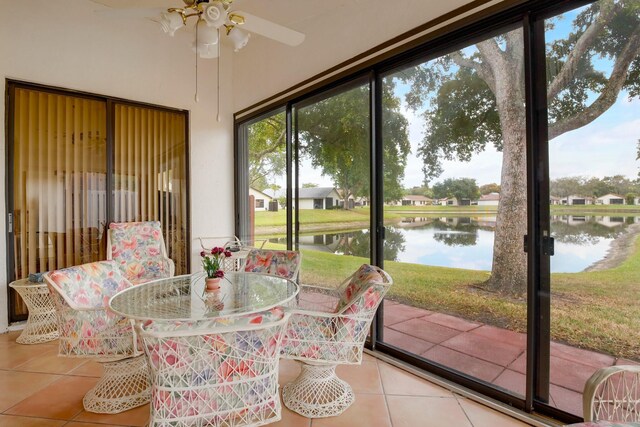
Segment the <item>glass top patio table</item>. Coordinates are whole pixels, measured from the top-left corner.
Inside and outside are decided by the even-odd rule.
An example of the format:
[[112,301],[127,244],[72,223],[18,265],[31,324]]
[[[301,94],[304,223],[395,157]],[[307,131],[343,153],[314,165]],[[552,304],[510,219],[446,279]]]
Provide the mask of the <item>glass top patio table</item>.
[[299,292],[298,285],[290,280],[275,276],[255,273],[233,272],[225,273],[225,277],[220,282],[220,290],[205,292],[205,274],[201,272],[190,275],[186,275],[152,281],[134,286],[116,294],[109,301],[110,308],[119,315],[138,320],[171,320],[194,321],[249,314],[270,309],[277,306],[287,305]]

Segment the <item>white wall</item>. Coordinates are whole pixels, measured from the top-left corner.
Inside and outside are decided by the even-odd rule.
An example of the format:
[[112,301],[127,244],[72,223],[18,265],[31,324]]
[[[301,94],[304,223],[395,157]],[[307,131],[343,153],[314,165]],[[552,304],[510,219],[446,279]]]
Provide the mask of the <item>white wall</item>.
[[[472,0],[399,0],[392,2],[385,0],[353,0],[344,2],[333,2],[328,11],[320,15],[305,16],[300,10],[301,19],[283,23],[276,10],[271,17],[265,5],[261,16],[272,19],[279,23],[306,34],[306,39],[300,46],[292,47],[277,43],[261,37],[252,37],[249,44],[234,57],[234,87],[244,88],[234,94],[234,104],[237,111],[250,106],[372,48],[390,39],[470,2]],[[491,4],[500,2],[495,0]]]
[[[232,87],[232,51],[223,48],[221,96],[222,122],[216,123],[216,60],[199,60],[199,103],[194,103],[194,55],[184,39],[168,37],[160,31],[157,24],[147,20],[104,17],[93,12],[102,7],[93,3],[75,0],[31,0],[27,3],[19,1],[0,1],[0,15],[3,23],[0,27],[0,90],[5,94],[5,79],[9,78],[190,110],[191,235],[233,235],[233,200]],[[0,239],[0,332],[6,331],[8,324],[5,238]],[[6,234],[5,181],[5,120],[0,120],[0,201],[0,230]],[[197,270],[199,246],[192,245],[193,268]],[[0,117],[5,117],[5,102],[0,102]]]

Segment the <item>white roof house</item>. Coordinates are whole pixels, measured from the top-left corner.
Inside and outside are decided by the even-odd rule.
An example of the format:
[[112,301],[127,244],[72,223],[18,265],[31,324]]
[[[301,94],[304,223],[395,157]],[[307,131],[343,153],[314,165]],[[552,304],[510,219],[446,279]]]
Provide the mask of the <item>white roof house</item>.
[[498,206],[500,198],[500,197],[499,193],[492,192],[492,193],[487,194],[480,197],[478,201],[478,206]]
[[625,198],[622,196],[616,194],[612,194],[610,193],[597,198],[596,201],[597,204],[608,205],[622,205],[626,204],[625,202]]
[[335,187],[314,187],[310,188],[298,188],[299,205],[299,209],[331,209],[339,206],[341,198]]
[[254,196],[254,210],[262,210],[269,211],[269,204],[274,198],[254,188],[250,187],[249,190],[249,196]]

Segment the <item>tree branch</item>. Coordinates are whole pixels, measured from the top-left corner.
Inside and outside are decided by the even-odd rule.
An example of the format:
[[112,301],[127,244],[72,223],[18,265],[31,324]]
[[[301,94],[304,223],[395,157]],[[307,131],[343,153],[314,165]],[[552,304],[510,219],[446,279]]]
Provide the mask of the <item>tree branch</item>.
[[490,68],[483,63],[477,62],[469,58],[465,57],[458,51],[448,54],[455,64],[461,67],[469,68],[475,70],[480,77],[486,82],[494,93],[495,85],[495,79]]
[[260,159],[264,156],[268,154],[270,154],[277,151],[280,147],[284,138],[286,131],[287,130],[282,130],[275,143],[273,144],[268,148],[254,155],[256,158]]
[[593,41],[598,35],[606,24],[621,10],[620,4],[615,5],[611,2],[602,1],[600,8],[600,12],[597,18],[585,31],[578,39],[562,68],[548,87],[547,94],[548,101],[550,101],[562,91],[574,76],[580,60],[584,54],[592,45]]
[[549,140],[550,140],[562,134],[590,123],[594,120],[615,103],[618,95],[627,79],[631,62],[640,54],[640,28],[637,28],[631,35],[615,62],[612,73],[600,95],[590,106],[574,115],[563,120],[558,121],[549,127]]

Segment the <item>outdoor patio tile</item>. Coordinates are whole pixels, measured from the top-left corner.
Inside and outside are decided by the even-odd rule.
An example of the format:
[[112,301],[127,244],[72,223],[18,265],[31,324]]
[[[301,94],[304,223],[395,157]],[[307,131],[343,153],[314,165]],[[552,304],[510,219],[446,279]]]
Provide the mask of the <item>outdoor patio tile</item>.
[[427,318],[429,319],[423,319],[431,322],[457,330],[465,332],[477,328],[481,326],[481,324],[474,322],[469,321],[462,318],[442,313],[434,313]]
[[420,396],[443,397],[450,397],[454,395],[448,390],[418,377],[399,368],[386,364],[381,363],[378,365],[384,392],[387,396],[392,395]]
[[591,366],[598,368],[606,366],[612,366],[615,362],[615,357],[605,354],[587,350],[556,342],[551,342],[550,349],[552,356]]
[[384,395],[364,394],[356,394],[356,400],[344,413],[337,417],[314,419],[311,424],[312,427],[354,427],[354,425],[372,427],[391,427],[391,423]]
[[421,339],[428,342],[439,343],[454,337],[460,334],[460,331],[443,326],[420,319],[412,319],[394,325],[390,328]]
[[17,415],[26,415],[46,418],[70,420],[83,410],[82,402],[82,398],[87,391],[95,385],[97,379],[93,378],[83,377],[66,376],[50,384],[22,401],[5,412],[6,414]]
[[355,393],[379,394],[383,394],[383,391],[377,363],[373,362],[364,362],[360,365],[342,365],[337,367],[336,372],[339,378],[347,382],[353,389]]
[[550,395],[553,401],[553,405],[565,411],[581,417],[583,416],[582,403],[582,394],[568,389],[551,384],[550,387]]
[[24,363],[19,365],[14,368],[16,371],[37,372],[57,374],[63,374],[68,373],[72,370],[86,363],[87,360],[83,358],[79,358],[59,357],[57,347],[42,351],[40,355],[31,359]]
[[580,393],[582,393],[585,384],[591,375],[595,372],[596,368],[553,356],[550,357],[550,381],[551,383],[574,391]]
[[422,357],[441,364],[485,381],[490,382],[496,378],[501,373],[504,368],[498,365],[476,358],[471,355],[460,352],[441,346],[436,346],[423,354]]
[[5,427],[60,427],[65,425],[66,421],[62,420],[56,420],[39,418],[18,416],[6,415],[0,415],[0,426]]
[[525,385],[526,377],[524,374],[508,369],[506,369],[494,380],[491,382],[495,385],[503,388],[509,391],[517,394],[524,397],[525,391]]
[[478,328],[473,330],[471,333],[483,336],[492,340],[505,343],[522,349],[526,348],[527,339],[526,334],[512,331],[505,329],[487,325],[483,325]]
[[489,338],[471,333],[463,333],[441,343],[441,345],[452,349],[498,365],[506,367],[524,352],[522,348],[498,341],[493,340]]
[[460,406],[455,398],[431,397],[405,396],[387,396],[387,401],[392,422],[394,427],[413,427],[417,426],[426,427],[440,427],[445,426],[468,427],[472,427],[465,413]]
[[61,378],[57,375],[20,372],[8,371],[0,370],[0,412],[3,412],[39,390],[45,387],[49,384]]
[[103,368],[101,364],[95,361],[89,360],[69,372],[69,375],[83,376],[96,377],[101,377],[103,373]]
[[116,425],[121,425],[141,427],[146,425],[149,419],[150,413],[150,408],[148,404],[119,413],[115,414],[101,414],[89,412],[82,410],[77,416],[73,417],[73,421],[77,421],[93,423],[106,423]]
[[524,374],[526,373],[526,361],[527,357],[526,352],[523,352],[517,359],[510,364],[508,365],[508,369],[515,371],[519,373]]
[[385,327],[383,338],[385,343],[392,345],[409,352],[416,354],[421,354],[423,353],[435,345],[435,344],[398,331]]
[[474,427],[482,427],[486,426],[495,427],[522,427],[531,425],[490,409],[485,406],[466,398],[458,397],[459,403]]
[[388,305],[384,307],[384,325],[389,326],[412,319],[428,316],[434,312],[401,304],[396,304],[394,305]]

